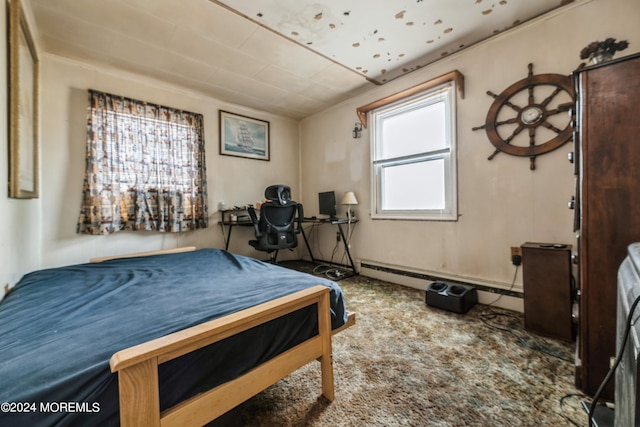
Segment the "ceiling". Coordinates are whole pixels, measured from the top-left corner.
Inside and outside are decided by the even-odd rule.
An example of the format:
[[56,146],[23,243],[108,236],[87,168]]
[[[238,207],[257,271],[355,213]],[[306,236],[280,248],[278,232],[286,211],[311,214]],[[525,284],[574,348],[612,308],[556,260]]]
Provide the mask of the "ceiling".
[[189,88],[224,101],[296,119],[301,119],[338,103],[377,84],[385,83],[566,4],[573,0],[403,0],[397,1],[347,0],[302,1],[298,0],[107,0],[21,0],[30,6],[35,22],[35,36],[41,49],[52,54],[133,72]]

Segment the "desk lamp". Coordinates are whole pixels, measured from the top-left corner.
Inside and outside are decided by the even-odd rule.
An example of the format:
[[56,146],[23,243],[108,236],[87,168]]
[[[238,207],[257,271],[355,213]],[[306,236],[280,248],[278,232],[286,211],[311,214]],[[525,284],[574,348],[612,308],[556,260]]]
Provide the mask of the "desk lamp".
[[350,192],[345,192],[341,202],[342,205],[348,205],[347,216],[350,223],[353,218],[354,216],[353,213],[352,206],[358,204],[358,202],[355,196],[354,192],[348,191]]

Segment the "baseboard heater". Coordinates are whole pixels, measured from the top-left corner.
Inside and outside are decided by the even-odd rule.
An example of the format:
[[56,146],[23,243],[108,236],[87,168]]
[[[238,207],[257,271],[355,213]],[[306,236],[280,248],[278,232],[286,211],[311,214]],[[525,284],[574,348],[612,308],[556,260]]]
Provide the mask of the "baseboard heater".
[[414,278],[435,282],[445,282],[450,284],[475,287],[479,291],[481,291],[518,298],[524,298],[524,293],[506,289],[496,288],[484,285],[457,280],[453,280],[449,278],[430,274],[408,271],[396,268],[388,267],[362,262],[361,263],[361,269],[365,268],[392,274]]

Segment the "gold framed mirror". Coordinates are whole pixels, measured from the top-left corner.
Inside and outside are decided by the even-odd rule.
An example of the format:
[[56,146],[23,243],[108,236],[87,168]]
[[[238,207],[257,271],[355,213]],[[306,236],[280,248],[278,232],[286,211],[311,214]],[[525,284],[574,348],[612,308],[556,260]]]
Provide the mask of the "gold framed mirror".
[[39,194],[38,111],[38,58],[34,43],[25,18],[20,0],[11,0],[9,4],[9,162],[9,197],[26,199],[31,198],[37,198]]

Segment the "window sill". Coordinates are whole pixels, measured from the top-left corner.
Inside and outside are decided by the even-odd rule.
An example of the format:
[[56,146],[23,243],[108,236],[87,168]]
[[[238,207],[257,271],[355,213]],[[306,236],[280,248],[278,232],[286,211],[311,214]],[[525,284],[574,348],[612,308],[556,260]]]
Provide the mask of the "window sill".
[[458,220],[458,215],[449,213],[435,214],[411,214],[405,213],[389,214],[385,213],[383,214],[371,214],[371,219],[376,220],[392,220],[415,221],[450,221],[454,222]]

